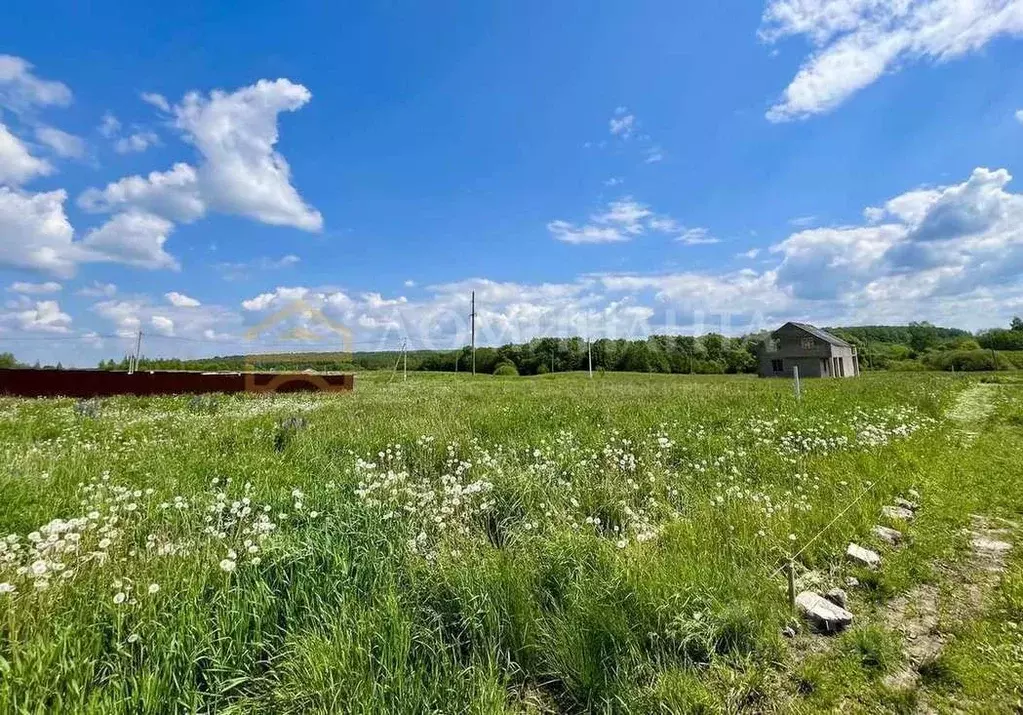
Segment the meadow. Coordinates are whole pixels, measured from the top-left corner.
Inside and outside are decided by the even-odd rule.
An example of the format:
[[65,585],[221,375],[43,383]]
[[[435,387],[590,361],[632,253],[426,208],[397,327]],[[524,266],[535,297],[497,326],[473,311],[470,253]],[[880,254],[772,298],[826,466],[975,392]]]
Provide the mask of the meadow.
[[[921,701],[991,713],[1020,705],[1023,656],[1005,622],[1023,623],[1023,563],[1014,552],[1001,583],[976,618],[947,624],[959,634],[954,646],[913,689],[892,688],[883,679],[904,661],[898,636],[879,617],[887,603],[919,582],[941,582],[944,567],[966,558],[970,513],[1018,520],[1023,513],[1023,383],[983,385],[977,377],[916,373],[868,375],[856,380],[806,382],[799,402],[789,381],[738,376],[560,375],[528,378],[360,375],[353,394],[124,398],[93,401],[0,399],[0,712],[296,712],[481,713],[520,712],[911,712]],[[789,611],[782,565],[795,553],[799,579],[841,586],[852,576],[861,583],[850,594],[855,626],[841,637],[812,636]],[[886,550],[870,532],[884,504],[913,491],[922,504],[907,546]],[[882,551],[885,565],[875,572],[859,569],[841,557],[850,540]],[[955,410],[965,394],[979,397],[983,410]]]

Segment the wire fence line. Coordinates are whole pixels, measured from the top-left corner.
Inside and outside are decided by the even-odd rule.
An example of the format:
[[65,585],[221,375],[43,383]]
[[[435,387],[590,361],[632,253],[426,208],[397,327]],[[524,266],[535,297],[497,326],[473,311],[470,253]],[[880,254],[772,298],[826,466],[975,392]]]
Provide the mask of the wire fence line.
[[772,578],[776,576],[783,571],[833,526],[846,514],[865,496],[874,489],[875,483],[869,482],[865,489],[822,528],[803,544],[800,549],[788,557],[788,562],[774,570],[771,575]]

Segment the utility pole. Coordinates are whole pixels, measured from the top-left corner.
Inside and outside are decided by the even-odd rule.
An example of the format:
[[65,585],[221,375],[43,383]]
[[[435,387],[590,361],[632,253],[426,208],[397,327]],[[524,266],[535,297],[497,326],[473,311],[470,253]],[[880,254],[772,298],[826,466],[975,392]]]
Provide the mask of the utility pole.
[[587,341],[588,365],[588,371],[589,377],[591,380],[593,376],[592,363],[592,357],[591,342],[588,336]]
[[476,372],[475,349],[476,351],[475,342],[475,324],[476,320],[475,301],[475,291],[472,291],[471,298],[471,312],[470,316],[471,320],[471,338],[472,360],[472,375],[475,376]]
[[128,374],[133,374],[137,370],[140,353],[142,334],[141,328],[137,331],[135,351],[132,359],[129,359]]
[[407,381],[407,338],[402,345],[403,367],[403,381]]

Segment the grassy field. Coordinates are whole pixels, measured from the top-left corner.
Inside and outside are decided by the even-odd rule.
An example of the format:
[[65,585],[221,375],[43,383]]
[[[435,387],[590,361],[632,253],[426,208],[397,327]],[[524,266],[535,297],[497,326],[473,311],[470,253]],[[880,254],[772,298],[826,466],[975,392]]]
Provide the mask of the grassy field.
[[[1018,521],[1023,512],[1023,384],[981,385],[977,379],[917,372],[804,383],[804,400],[795,402],[790,381],[734,377],[618,375],[516,378],[416,375],[407,381],[360,375],[354,395],[117,399],[96,402],[0,400],[0,712],[729,712],[912,712],[924,699],[933,706],[998,713],[1022,706],[1023,560],[1016,549],[998,586],[975,617],[942,622],[957,637],[916,687],[899,689],[884,682],[905,661],[899,634],[882,624],[886,603],[919,583],[941,582],[947,566],[967,558],[971,512]],[[795,553],[801,580],[841,586],[852,575],[862,584],[850,593],[855,626],[839,637],[781,635],[792,619],[780,567]],[[922,504],[906,547],[885,550],[870,534],[883,505],[913,489]],[[857,570],[841,558],[849,540],[883,551],[884,565],[878,572]]]

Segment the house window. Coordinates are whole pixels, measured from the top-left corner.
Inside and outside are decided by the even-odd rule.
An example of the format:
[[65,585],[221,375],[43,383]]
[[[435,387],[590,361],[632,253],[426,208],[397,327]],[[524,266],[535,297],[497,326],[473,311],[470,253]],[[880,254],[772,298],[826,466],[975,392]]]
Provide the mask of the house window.
[[783,372],[783,361],[779,359],[771,360],[771,367],[773,372],[778,373]]
[[801,345],[803,349],[810,350],[814,349],[816,344],[814,339],[809,337],[801,339]]

